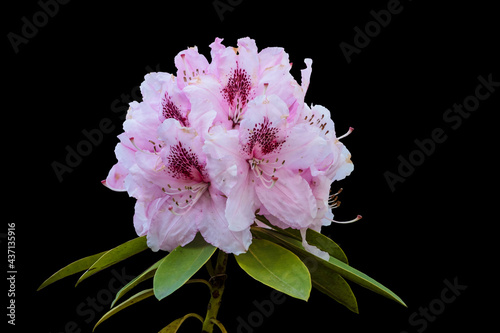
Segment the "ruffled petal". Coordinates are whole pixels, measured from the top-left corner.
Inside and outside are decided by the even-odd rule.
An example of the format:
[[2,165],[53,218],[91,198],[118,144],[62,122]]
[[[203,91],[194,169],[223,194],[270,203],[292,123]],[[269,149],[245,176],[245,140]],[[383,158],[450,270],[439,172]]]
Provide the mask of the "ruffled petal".
[[270,213],[289,225],[291,228],[300,229],[308,227],[312,222],[316,215],[317,208],[316,204],[316,200],[308,184],[299,174],[295,174],[291,171],[286,169],[280,169],[275,174],[278,179],[270,189],[259,181],[255,180],[255,191],[262,205]]
[[209,64],[207,60],[204,55],[199,54],[196,45],[180,52],[177,55],[174,60],[177,70],[177,83],[179,88],[181,89],[188,85],[192,80],[194,80],[200,76],[205,74]]
[[302,239],[302,244],[305,250],[314,255],[327,261],[329,260],[330,256],[327,252],[321,250],[315,246],[309,244],[306,240],[306,236],[307,228],[300,230]]
[[249,174],[248,170],[238,171],[238,182],[231,190],[228,196],[225,213],[229,229],[233,231],[241,231],[246,229],[251,225],[252,225],[255,218],[255,212],[257,208],[257,199],[254,188],[253,176]]
[[237,255],[246,252],[252,241],[252,235],[249,227],[240,231],[233,231],[228,228],[228,223],[225,217],[226,199],[222,193],[211,187],[205,196],[200,199],[198,207],[201,211],[202,218],[198,223],[199,230],[207,242],[217,247],[227,253],[233,253]]
[[329,152],[327,142],[319,136],[317,132],[312,129],[310,125],[298,124],[289,130],[285,143],[283,144],[279,153],[279,158],[286,161],[286,168],[294,170],[305,169],[314,164],[319,160],[323,159]]
[[197,123],[206,113],[215,112],[216,114],[212,122],[214,124],[222,124],[228,129],[232,128],[232,121],[229,121],[229,112],[227,104],[222,97],[221,92],[222,87],[220,82],[212,75],[206,75],[193,82],[183,90],[191,102],[191,110],[188,117],[191,124]]
[[310,83],[310,79],[312,71],[312,59],[306,58],[304,61],[306,65],[306,68],[301,70],[301,86],[305,95],[308,89]]
[[154,251],[162,250],[167,251],[171,251],[178,246],[183,246],[191,242],[194,238],[197,232],[196,220],[200,217],[198,211],[194,209],[189,210],[181,215],[176,215],[169,210],[168,196],[152,201],[150,209],[151,223],[147,235],[147,242],[149,247]]
[[229,193],[236,184],[243,169],[248,169],[248,164],[245,159],[241,154],[239,144],[239,133],[236,129],[227,131],[224,127],[218,126],[207,136],[203,146],[203,150],[206,155],[207,159],[206,169],[212,184],[225,194],[228,195]]
[[126,191],[124,183],[125,178],[128,174],[128,169],[124,167],[121,163],[116,163],[111,169],[106,179],[102,183],[109,188],[115,191]]

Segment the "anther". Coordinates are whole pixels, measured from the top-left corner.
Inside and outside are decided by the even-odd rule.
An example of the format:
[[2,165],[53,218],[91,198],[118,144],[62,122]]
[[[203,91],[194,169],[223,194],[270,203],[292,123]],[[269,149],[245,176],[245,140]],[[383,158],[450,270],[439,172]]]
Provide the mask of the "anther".
[[343,135],[337,138],[337,140],[341,140],[342,139],[349,135],[349,134],[353,132],[354,128],[353,127],[349,127],[349,130]]
[[347,221],[338,221],[331,219],[327,219],[335,223],[342,224],[346,224],[353,223],[360,220],[362,217],[361,215],[357,215],[357,217],[351,220]]

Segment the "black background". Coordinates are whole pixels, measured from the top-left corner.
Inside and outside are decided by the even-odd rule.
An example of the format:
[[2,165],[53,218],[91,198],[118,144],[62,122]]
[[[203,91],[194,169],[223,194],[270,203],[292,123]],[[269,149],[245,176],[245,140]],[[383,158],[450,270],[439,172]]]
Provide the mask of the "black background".
[[[77,308],[89,310],[87,297],[106,299],[109,282],[114,276],[111,268],[74,287],[76,275],[36,293],[37,287],[55,271],[76,259],[108,249],[135,237],[132,221],[134,200],[123,193],[114,193],[99,184],[116,160],[113,151],[121,128],[125,94],[134,99],[144,75],[152,69],[175,73],[173,57],[186,47],[195,45],[209,58],[209,44],[217,37],[224,38],[224,45],[235,45],[238,37],[254,37],[260,50],[271,45],[284,47],[293,63],[292,73],[299,81],[304,57],[313,58],[313,72],[306,102],[329,107],[339,134],[354,126],[355,132],[343,140],[351,152],[356,171],[333,187],[343,187],[342,206],[334,212],[340,221],[362,214],[364,219],[352,225],[333,225],[322,232],[340,244],[350,259],[350,264],[388,286],[408,304],[408,309],[353,284],[361,314],[354,314],[314,289],[308,303],[288,297],[252,330],[256,332],[301,332],[305,326],[310,331],[333,332],[451,332],[473,323],[476,332],[485,329],[496,283],[495,237],[497,189],[497,124],[500,88],[479,104],[479,108],[454,129],[442,119],[445,111],[474,93],[480,75],[500,82],[498,41],[499,23],[492,6],[478,2],[401,1],[402,11],[347,63],[339,45],[342,41],[354,45],[354,27],[364,28],[373,18],[369,11],[386,9],[388,1],[335,1],[333,5],[318,1],[233,1],[233,10],[224,12],[222,21],[211,1],[142,1],[133,3],[72,1],[59,7],[58,12],[40,25],[38,32],[15,52],[7,36],[11,32],[21,36],[24,16],[30,21],[41,8],[35,0],[4,4],[4,63],[3,126],[2,173],[8,184],[4,189],[2,233],[7,233],[7,223],[16,223],[16,327],[9,326],[9,332],[64,332],[68,322],[75,322],[81,332],[88,332],[107,309],[79,314]],[[155,332],[189,311],[204,315],[208,294],[203,285],[188,285],[159,303],[152,298],[125,310],[101,325],[95,332]],[[226,288],[219,318],[230,332],[239,332],[237,318],[256,318],[254,301],[268,300],[271,290],[246,276],[231,257]],[[406,158],[418,148],[413,141],[428,139],[435,128],[442,128],[447,138],[392,192],[383,174],[388,171],[398,174],[399,155]],[[115,128],[60,181],[51,166],[54,161],[65,163],[67,145],[74,148],[85,138],[81,131],[94,129],[107,117]],[[438,302],[446,281],[456,281],[468,287],[426,326],[409,324],[411,314]],[[114,267],[115,273],[139,274],[163,255],[147,251]],[[7,271],[7,240],[2,235],[3,271]],[[198,325],[193,319],[179,332],[196,332]],[[6,313],[8,285],[4,282],[2,309]]]

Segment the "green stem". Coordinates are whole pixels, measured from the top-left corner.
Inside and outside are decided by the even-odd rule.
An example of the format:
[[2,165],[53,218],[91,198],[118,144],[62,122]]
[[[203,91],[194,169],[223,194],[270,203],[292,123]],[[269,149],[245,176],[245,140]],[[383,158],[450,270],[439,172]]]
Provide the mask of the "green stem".
[[205,266],[210,276],[214,276],[215,275],[213,267],[211,262],[211,258],[206,262]]
[[209,282],[211,286],[211,296],[210,301],[207,307],[207,311],[205,319],[203,325],[202,333],[213,333],[214,321],[213,323],[212,319],[216,319],[219,308],[220,308],[222,295],[224,291],[226,276],[226,268],[228,256],[226,253],[219,249],[218,253],[217,262],[213,274],[210,279]]

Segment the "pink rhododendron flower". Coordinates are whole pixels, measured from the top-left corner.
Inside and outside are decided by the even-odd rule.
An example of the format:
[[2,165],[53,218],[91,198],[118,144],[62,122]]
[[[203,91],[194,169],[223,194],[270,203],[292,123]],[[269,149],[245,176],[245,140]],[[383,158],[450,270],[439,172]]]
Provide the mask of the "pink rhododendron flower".
[[[252,239],[250,228],[257,212],[279,227],[301,229],[304,239],[307,228],[318,230],[334,221],[331,209],[336,206],[336,196],[330,196],[330,186],[333,181],[343,179],[353,171],[349,152],[337,136],[328,109],[318,105],[309,107],[303,101],[310,82],[312,60],[306,58],[300,85],[290,74],[291,64],[283,48],[271,47],[259,51],[254,40],[247,38],[238,39],[237,47],[225,47],[218,37],[211,45],[211,63],[195,47],[182,51],[175,57],[176,75],[165,73],[149,73],[141,86],[143,102],[132,102],[115,150],[118,161],[103,183],[113,190],[124,191],[136,198],[134,224],[138,235],[147,235],[148,244],[154,251],[163,250],[170,251],[191,242],[198,231],[210,243],[226,252],[238,254],[247,251]],[[323,258],[325,254],[304,242],[304,248]]]

